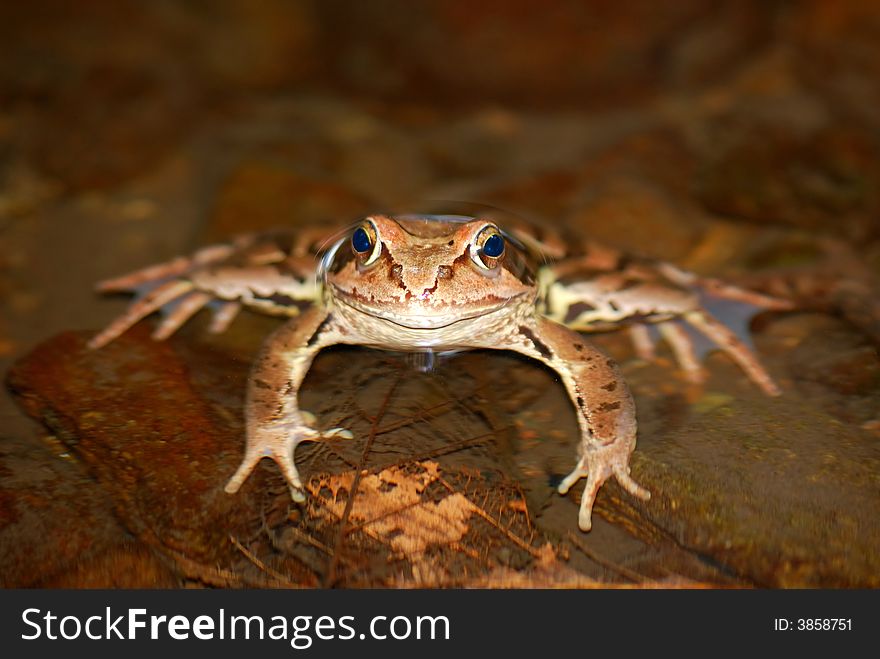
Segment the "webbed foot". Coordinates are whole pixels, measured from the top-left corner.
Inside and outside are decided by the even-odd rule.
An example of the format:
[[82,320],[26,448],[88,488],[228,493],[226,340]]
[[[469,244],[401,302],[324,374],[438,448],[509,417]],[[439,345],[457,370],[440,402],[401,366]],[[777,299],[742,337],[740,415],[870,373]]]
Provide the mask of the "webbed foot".
[[223,489],[228,493],[233,494],[237,492],[262,458],[267,457],[275,461],[279,467],[290,489],[291,498],[298,503],[305,500],[301,479],[295,464],[294,454],[299,443],[317,441],[334,437],[352,438],[353,434],[344,428],[334,428],[324,431],[317,430],[306,423],[313,421],[312,415],[302,411],[302,416],[292,420],[265,425],[248,437],[245,456],[237,470]]
[[585,532],[591,529],[591,512],[598,491],[605,481],[613,475],[627,492],[636,497],[647,501],[650,497],[650,492],[636,483],[630,475],[628,461],[630,450],[624,443],[617,442],[600,446],[587,445],[574,470],[563,479],[558,486],[558,492],[563,495],[581,478],[587,479],[584,491],[581,497],[578,519],[579,528]]

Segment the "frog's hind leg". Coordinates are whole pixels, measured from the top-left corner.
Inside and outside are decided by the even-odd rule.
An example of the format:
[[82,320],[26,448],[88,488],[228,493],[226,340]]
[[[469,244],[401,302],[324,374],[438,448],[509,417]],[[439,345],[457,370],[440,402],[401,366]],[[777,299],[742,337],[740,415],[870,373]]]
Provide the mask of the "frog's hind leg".
[[654,341],[650,333],[648,326],[642,323],[633,323],[626,328],[637,356],[641,359],[648,362],[653,362],[656,358],[656,354]]
[[204,265],[222,260],[230,255],[235,250],[229,245],[215,245],[200,249],[190,257],[177,257],[169,261],[149,266],[122,276],[101,281],[96,286],[96,291],[104,293],[123,292],[136,290],[144,285],[184,274],[195,265]]
[[[656,268],[671,281],[680,286],[687,287],[696,292],[700,300],[700,306],[681,315],[683,320],[733,359],[754,383],[769,395],[776,396],[782,393],[755,355],[751,346],[749,325],[755,314],[765,311],[786,311],[794,308],[794,304],[789,300],[752,291],[713,278],[701,277],[670,264],[660,262]],[[672,338],[672,334],[664,333],[664,337],[669,343],[686,372],[687,368],[681,358],[684,353],[680,353],[686,342],[692,342],[692,338],[685,334],[683,328],[678,327],[679,339]],[[701,355],[707,350],[697,349],[697,353]]]
[[209,326],[208,331],[214,334],[220,334],[226,331],[241,310],[242,304],[236,301],[223,301],[215,310]]
[[93,337],[87,345],[91,348],[98,348],[105,345],[122,334],[142,319],[170,302],[179,298],[192,291],[194,284],[185,280],[172,280],[153,289],[129,307],[127,311],[117,318],[102,331]]
[[702,277],[665,262],[658,262],[657,268],[663,275],[676,284],[699,291],[703,294],[713,298],[738,302],[763,311],[784,311],[793,309],[795,305],[792,301],[787,299],[768,295],[739,287],[711,277]]
[[706,312],[702,311],[690,311],[683,316],[686,321],[712,341],[741,367],[748,377],[768,395],[777,396],[781,393],[778,387],[747,345],[732,331],[728,327]]
[[664,321],[657,324],[657,328],[663,338],[669,345],[673,352],[675,359],[688,381],[699,384],[705,381],[706,373],[696,353],[693,341],[684,328],[677,321]]
[[695,349],[693,340],[682,326],[675,320],[656,322],[651,325],[643,323],[635,323],[628,326],[627,330],[638,358],[648,362],[656,361],[655,341],[651,329],[655,327],[665,342],[671,347],[675,359],[688,381],[695,383],[701,383],[705,381],[706,374]]
[[195,291],[184,296],[168,311],[168,315],[161,321],[152,334],[152,338],[156,340],[165,340],[184,324],[208,303],[212,298],[211,294]]

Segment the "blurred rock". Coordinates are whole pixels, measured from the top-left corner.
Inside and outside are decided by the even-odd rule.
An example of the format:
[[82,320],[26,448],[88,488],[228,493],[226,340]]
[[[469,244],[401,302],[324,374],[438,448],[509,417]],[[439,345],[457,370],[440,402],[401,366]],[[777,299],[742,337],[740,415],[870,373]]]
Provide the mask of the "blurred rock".
[[215,98],[222,99],[237,89],[265,89],[294,86],[313,72],[319,58],[318,39],[311,1],[305,0],[192,0],[188,2],[164,2],[153,10],[165,16],[169,29],[174,32],[181,51],[192,58],[199,81],[211,90]]
[[[166,30],[147,5],[135,2],[91,2],[81,6],[50,0],[38,6],[6,2],[0,10],[0,32],[5,54],[0,67],[0,93],[13,114],[17,129],[11,142],[26,160],[34,162],[39,171],[70,189],[110,185],[136,174],[168,153],[188,128],[197,95],[185,79]],[[138,31],[125,29],[129,25],[138,25]]]
[[[876,496],[876,475],[880,462],[875,439],[866,432],[841,423],[819,410],[811,409],[788,391],[780,398],[772,399],[755,394],[704,407],[697,405],[676,425],[652,433],[649,427],[641,427],[639,445],[633,457],[633,474],[653,492],[649,503],[635,502],[638,509],[649,521],[634,528],[650,528],[651,522],[684,546],[725,566],[727,571],[762,587],[875,587],[880,586],[878,557],[873,548],[880,539],[880,505]],[[652,403],[637,395],[640,418],[652,418]]]
[[[179,141],[187,133],[194,118],[196,98],[185,82],[160,70],[128,69],[109,62],[96,65],[74,84],[67,85],[56,91],[52,102],[25,122],[35,164],[44,175],[61,183],[67,190],[105,188],[142,173],[173,152]],[[59,130],[46,131],[47,126],[58,126]]]
[[[230,560],[229,534],[244,533],[253,512],[250,496],[229,497],[221,488],[240,458],[240,420],[218,417],[208,401],[201,397],[169,345],[136,338],[144,332],[135,332],[103,349],[94,351],[85,348],[85,336],[69,333],[39,347],[9,373],[8,383],[25,409],[51,427],[61,441],[81,459],[108,494],[124,527],[142,542],[178,562],[181,573],[192,578],[204,577],[189,568],[187,561],[208,566]],[[243,373],[230,384],[236,397],[243,395]]]
[[799,77],[834,103],[839,116],[846,122],[854,121],[869,126],[876,131],[880,123],[880,118],[875,110],[880,104],[880,15],[873,0],[848,0],[841,2],[825,2],[821,0],[810,0],[788,7],[783,24],[783,34],[794,43],[798,51],[796,59]]
[[698,194],[708,210],[715,213],[768,224],[779,223],[857,240],[874,239],[878,236],[877,214],[880,210],[880,196],[877,185],[880,180],[880,144],[863,132],[837,127],[806,135],[793,135],[782,126],[738,125],[734,119],[726,128],[718,128],[727,134],[714,157],[708,157],[698,183]]
[[591,188],[589,197],[574,210],[569,221],[591,239],[609,245],[622,248],[633,253],[675,262],[680,261],[688,254],[701,229],[705,227],[705,221],[695,209],[674,198],[665,191],[647,181],[619,177],[611,180],[606,180]]
[[767,34],[767,16],[756,2],[704,3],[693,1],[662,5],[645,1],[615,5],[569,1],[555,3],[550,7],[520,0],[516,2],[494,0],[477,5],[435,0],[415,4],[396,0],[353,4],[334,0],[316,5],[322,29],[335,35],[333,51],[329,54],[332,70],[340,80],[369,95],[404,97],[416,94],[441,105],[457,107],[494,101],[523,106],[542,106],[558,102],[602,107],[626,99],[644,98],[666,84],[691,85],[719,75]]
[[333,182],[303,176],[286,167],[275,165],[269,162],[245,161],[233,171],[219,189],[216,202],[205,235],[205,241],[222,240],[239,233],[282,228],[288,229],[314,224],[329,224],[335,229],[375,210],[375,202]]
[[116,520],[111,499],[66,452],[66,448],[55,439],[40,443],[2,437],[0,454],[0,587],[43,587],[51,585],[106,587],[125,585],[132,587],[149,587],[168,582],[154,580],[155,575],[138,570],[124,574],[98,573],[89,566],[111,552],[119,553],[128,535]]
[[0,8],[0,39],[4,44],[4,56],[0,62],[0,99],[11,111],[16,134],[8,140],[16,152],[45,176],[71,190],[107,187],[141,173],[171,153],[207,109],[226,102],[232,91],[295,84],[311,70],[313,25],[306,2],[224,0],[220,2],[173,2],[97,1],[78,6],[56,0],[36,4],[6,3]]

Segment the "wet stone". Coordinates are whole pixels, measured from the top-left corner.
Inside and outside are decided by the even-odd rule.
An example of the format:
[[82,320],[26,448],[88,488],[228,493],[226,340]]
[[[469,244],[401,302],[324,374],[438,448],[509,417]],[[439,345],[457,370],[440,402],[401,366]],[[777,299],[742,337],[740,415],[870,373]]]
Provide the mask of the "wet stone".
[[[48,425],[77,456],[105,489],[123,526],[144,544],[181,562],[182,573],[191,578],[210,580],[212,568],[201,574],[187,566],[189,562],[208,566],[230,560],[229,533],[243,532],[249,521],[248,496],[229,497],[221,491],[227,475],[231,473],[239,456],[228,422],[222,423],[207,401],[201,398],[169,345],[144,340],[144,332],[136,332],[104,350],[92,351],[85,348],[86,335],[65,333],[37,348],[9,373],[8,383],[25,409]],[[197,470],[189,467],[195,459],[202,465]]]
[[[310,495],[304,506],[294,506],[276,468],[267,462],[255,471],[238,494],[230,496],[221,489],[241,459],[243,448],[242,408],[248,365],[257,346],[252,341],[247,359],[215,343],[176,338],[166,343],[153,342],[142,325],[101,350],[87,350],[84,334],[64,333],[36,348],[11,371],[8,384],[23,407],[48,426],[81,461],[106,494],[122,524],[139,542],[127,553],[119,549],[95,559],[93,573],[100,575],[110,567],[160,554],[174,566],[173,579],[213,585],[465,585],[476,581],[491,586],[493,565],[518,566],[524,579],[535,568],[532,585],[591,581],[555,560],[539,569],[540,550],[548,540],[532,526],[521,490],[485,457],[492,434],[472,424],[476,413],[460,413],[455,398],[434,380],[411,368],[399,357],[367,350],[329,350],[317,360],[300,398],[304,409],[314,411],[321,425],[350,425],[358,439],[338,439],[310,445],[297,455]],[[356,498],[349,523],[364,529],[340,545],[338,527],[348,497]],[[152,585],[168,585],[168,576],[144,563],[143,578],[155,577]],[[376,412],[397,390],[396,415]],[[433,532],[436,516],[449,521],[453,531]],[[486,545],[499,550],[499,558],[480,559]],[[439,388],[440,398],[435,400],[419,387]],[[455,432],[474,435],[456,446]],[[79,584],[77,573],[58,583]],[[365,440],[375,446],[365,459]],[[433,459],[445,459],[441,470]]]
[[[792,380],[800,395],[844,423],[859,425],[870,422],[876,418],[880,393],[880,354],[876,345],[864,334],[841,318],[835,318],[818,314],[804,314],[781,320],[773,330],[791,347],[786,356],[792,376]],[[827,350],[828,344],[835,345],[835,350]]]
[[[315,414],[320,427],[348,426],[356,436],[305,445],[296,455],[309,495],[304,506],[293,505],[275,466],[264,461],[235,497],[221,491],[243,451],[242,409],[248,366],[263,332],[236,339],[199,338],[199,321],[167,343],[154,343],[140,326],[99,351],[86,350],[84,334],[64,333],[38,347],[12,370],[8,382],[22,405],[75,453],[107,494],[122,524],[143,546],[172,560],[176,579],[219,585],[455,585],[504,583],[496,569],[515,570],[532,585],[558,585],[591,578],[644,582],[669,576],[670,565],[684,582],[773,586],[876,586],[877,565],[872,549],[880,534],[874,482],[880,459],[872,434],[843,424],[791,389],[779,399],[766,398],[722,357],[711,357],[708,388],[689,403],[680,387],[657,386],[670,376],[663,364],[636,368],[619,334],[598,341],[620,361],[637,399],[641,436],[632,460],[634,478],[653,493],[650,502],[636,501],[611,481],[598,493],[593,533],[580,535],[575,523],[580,484],[566,498],[553,493],[554,479],[567,472],[574,457],[574,411],[562,387],[546,369],[516,356],[479,351],[440,361],[431,374],[416,370],[404,355],[349,347],[329,349],[319,356],[302,389],[301,406]],[[145,560],[136,547],[95,557],[95,573],[119,561]],[[339,545],[338,526],[344,515],[355,530]],[[541,563],[542,546],[556,555],[551,570]],[[427,532],[440,519],[445,533]],[[345,514],[345,501],[354,495],[356,504]]]
[[[135,547],[126,531],[115,518],[111,499],[101,487],[91,480],[82,465],[73,460],[60,441],[51,437],[38,441],[18,440],[4,436],[0,441],[0,561],[3,567],[0,577],[0,587],[126,587],[173,586],[178,583],[157,561],[148,546]],[[108,566],[124,564],[130,569],[116,571]]]
[[[634,526],[638,530],[655,527],[689,549],[723,566],[728,574],[761,587],[877,587],[878,560],[873,548],[880,538],[880,501],[876,496],[876,475],[880,469],[880,448],[872,434],[834,416],[828,408],[833,382],[818,395],[804,391],[782,375],[783,395],[772,399],[752,390],[721,356],[709,358],[711,375],[704,391],[689,403],[684,388],[662,394],[662,385],[654,384],[655,366],[626,373],[634,390],[640,422],[639,442],[632,461],[634,476],[653,493],[650,502],[633,501],[641,521]],[[836,396],[840,406],[847,397]]]

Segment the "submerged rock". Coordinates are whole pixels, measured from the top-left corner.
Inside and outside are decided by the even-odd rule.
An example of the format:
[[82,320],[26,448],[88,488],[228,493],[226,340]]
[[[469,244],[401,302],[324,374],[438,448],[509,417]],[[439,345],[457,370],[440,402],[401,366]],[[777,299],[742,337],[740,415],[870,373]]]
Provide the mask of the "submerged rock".
[[[549,539],[562,558],[606,532],[584,536],[573,530],[579,489],[564,499],[552,492],[553,475],[565,473],[574,454],[574,413],[561,385],[535,363],[479,351],[440,362],[433,373],[420,373],[395,354],[355,348],[330,349],[318,358],[302,392],[302,405],[316,413],[319,426],[343,425],[354,431],[355,439],[331,439],[297,453],[310,495],[305,506],[293,506],[275,466],[267,461],[234,497],[221,490],[243,451],[242,407],[249,361],[258,341],[238,333],[208,342],[181,337],[158,344],[140,326],[99,351],[87,350],[85,334],[64,333],[38,347],[15,366],[8,380],[20,403],[78,455],[107,493],[122,524],[142,543],[172,560],[180,577],[220,585],[481,585],[499,566],[531,572]],[[641,432],[633,460],[633,476],[653,493],[650,502],[635,501],[611,483],[600,491],[595,513],[629,530],[654,548],[642,552],[635,578],[646,580],[665,564],[686,580],[777,586],[877,586],[880,503],[875,495],[880,458],[874,436],[816,409],[792,386],[778,399],[765,398],[722,358],[712,358],[708,391],[690,405],[668,381],[668,369],[625,361],[628,380],[637,394]],[[584,581],[561,561],[556,580],[542,573],[545,586]],[[426,518],[455,516],[455,534],[438,533]],[[601,341],[616,354],[618,344]],[[340,536],[340,520],[350,529]],[[537,375],[548,381],[536,388]]]

